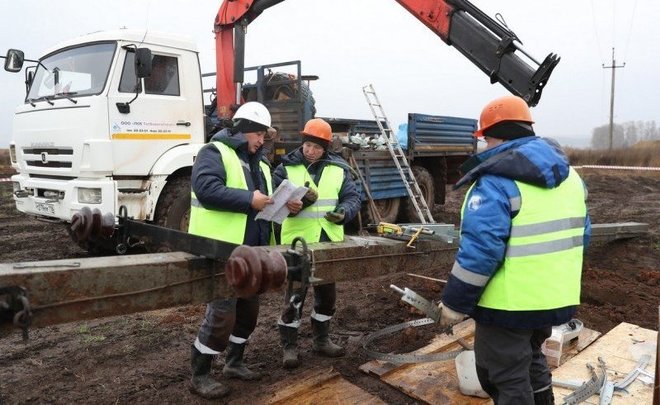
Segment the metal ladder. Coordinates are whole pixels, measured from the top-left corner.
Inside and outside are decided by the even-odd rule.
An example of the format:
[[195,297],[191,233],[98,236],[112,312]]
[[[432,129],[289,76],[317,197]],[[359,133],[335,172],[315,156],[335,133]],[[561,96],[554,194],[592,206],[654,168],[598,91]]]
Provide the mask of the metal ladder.
[[[402,179],[408,193],[409,197],[422,224],[431,223],[435,223],[430,210],[416,180],[406,157],[390,124],[380,103],[372,84],[363,87],[363,92],[382,135],[387,141],[388,149]],[[385,121],[387,128],[382,125]]]

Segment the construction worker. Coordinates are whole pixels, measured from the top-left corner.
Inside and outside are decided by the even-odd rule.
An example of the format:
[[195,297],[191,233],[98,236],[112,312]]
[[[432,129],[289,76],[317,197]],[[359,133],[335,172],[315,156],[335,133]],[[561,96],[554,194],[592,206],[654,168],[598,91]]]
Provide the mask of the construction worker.
[[[262,147],[266,132],[271,123],[271,117],[266,107],[257,102],[249,102],[242,105],[233,116],[233,127],[222,130],[214,135],[209,143],[200,150],[193,166],[191,181],[192,185],[192,194],[189,233],[241,245],[257,246],[269,244],[271,226],[269,222],[255,219],[256,214],[273,201],[269,196],[271,189],[271,176],[269,167],[262,159]],[[229,388],[212,378],[210,374],[214,357],[227,348],[226,358],[223,375],[229,378],[238,378],[244,380],[255,380],[260,378],[260,374],[247,368],[243,362],[243,355],[248,338],[255,328],[259,310],[258,296],[247,298],[218,299],[207,304],[205,317],[191,349],[192,380],[190,391],[205,398],[218,398],[228,394]]]
[[585,201],[587,194],[585,185],[555,141],[537,137],[532,126],[534,122],[524,100],[515,96],[506,96],[490,101],[480,115],[480,127],[474,135],[485,140],[487,148],[464,164],[466,174],[454,187],[472,184],[466,195],[462,210],[460,246],[442,297],[440,325],[444,327],[457,323],[468,315],[476,321],[475,341],[474,346],[478,378],[483,388],[497,404],[554,404],[551,375],[540,345],[551,335],[552,326],[568,322],[575,314],[579,302],[583,251],[589,242],[591,227]]
[[[295,237],[301,236],[308,243],[332,241],[336,242],[344,240],[344,224],[353,219],[360,208],[360,198],[350,174],[350,167],[341,157],[327,151],[333,134],[330,125],[322,119],[316,118],[307,122],[302,133],[302,146],[283,157],[282,162],[273,173],[273,184],[276,188],[285,178],[299,186],[305,185],[310,189],[301,200],[291,200],[286,203],[291,214],[283,221],[281,231],[281,244],[290,244]],[[314,305],[311,317],[313,336],[313,351],[329,357],[338,357],[345,354],[344,348],[333,343],[329,337],[329,327],[330,321],[335,312],[336,291],[334,283],[314,285]],[[297,337],[300,320],[290,303],[286,308],[278,321],[278,325],[283,346],[283,364],[285,368],[296,368],[300,363],[297,347]],[[285,302],[289,303],[291,297],[287,295]],[[306,291],[302,293],[303,303]]]

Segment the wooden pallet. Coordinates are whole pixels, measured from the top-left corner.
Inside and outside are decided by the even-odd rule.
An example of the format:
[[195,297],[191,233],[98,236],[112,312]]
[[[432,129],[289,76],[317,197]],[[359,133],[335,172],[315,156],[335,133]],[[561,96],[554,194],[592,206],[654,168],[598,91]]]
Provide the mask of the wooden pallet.
[[[462,395],[459,390],[454,361],[405,364],[398,365],[375,360],[364,364],[360,367],[361,371],[375,376],[384,382],[412,397],[420,401],[431,404],[488,404],[493,402],[489,399],[484,399]],[[428,345],[412,353],[415,354],[424,354],[445,352],[459,350],[463,346],[457,341],[461,339],[471,345],[474,339],[474,321],[469,319],[453,327],[453,335],[439,335]]]
[[[375,360],[361,365],[360,370],[379,378],[384,382],[398,389],[411,397],[429,404],[492,404],[491,399],[484,399],[462,395],[459,390],[457,376],[454,361],[406,364],[400,365]],[[474,337],[475,324],[473,320],[469,319],[453,327],[453,335],[439,335],[428,345],[412,353],[423,354],[445,352],[459,350],[462,346],[458,340],[472,344]],[[584,327],[578,339],[572,344],[564,346],[561,358],[563,363],[591,344],[599,337],[600,333]]]

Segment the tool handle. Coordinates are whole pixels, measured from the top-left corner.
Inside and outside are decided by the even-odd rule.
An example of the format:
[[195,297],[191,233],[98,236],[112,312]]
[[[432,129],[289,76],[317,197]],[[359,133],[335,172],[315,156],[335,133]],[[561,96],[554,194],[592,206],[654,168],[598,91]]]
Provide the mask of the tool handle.
[[391,284],[389,288],[403,296],[404,294],[405,296],[406,292],[395,285]]

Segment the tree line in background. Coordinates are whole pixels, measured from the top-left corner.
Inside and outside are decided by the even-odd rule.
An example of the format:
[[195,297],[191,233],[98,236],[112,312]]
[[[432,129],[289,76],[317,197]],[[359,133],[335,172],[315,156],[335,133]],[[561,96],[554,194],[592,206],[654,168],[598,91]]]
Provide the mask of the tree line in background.
[[[614,124],[612,134],[612,148],[625,148],[630,147],[639,142],[646,141],[655,141],[660,140],[660,130],[655,121],[631,121],[620,124]],[[610,129],[609,124],[594,128],[592,132],[591,145],[592,149],[606,149],[610,148]]]

